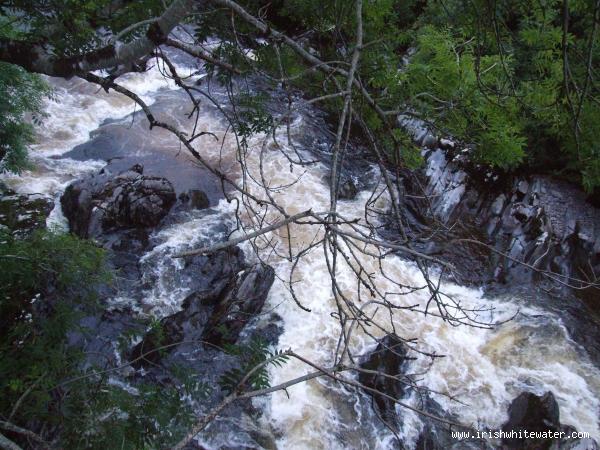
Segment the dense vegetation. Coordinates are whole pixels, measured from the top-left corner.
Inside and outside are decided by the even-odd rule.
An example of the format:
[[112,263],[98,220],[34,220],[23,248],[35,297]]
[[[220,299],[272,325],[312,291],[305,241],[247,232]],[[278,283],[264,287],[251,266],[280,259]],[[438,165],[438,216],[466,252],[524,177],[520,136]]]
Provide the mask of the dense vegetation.
[[[405,1],[380,0],[364,4],[364,42],[359,73],[363,83],[372,87],[382,108],[388,110],[407,110],[437,127],[441,136],[451,136],[473,149],[475,161],[504,170],[524,167],[565,177],[591,191],[600,186],[600,150],[597,139],[600,113],[595,75],[598,65],[598,4],[590,1],[567,2],[557,1],[532,2],[519,0],[487,1]],[[341,49],[352,51],[356,27],[351,2],[317,2],[309,0],[280,1],[274,19],[282,25],[293,24],[297,33],[306,32],[324,60],[335,60]],[[375,132],[384,130],[381,121],[367,106],[361,111]],[[273,61],[272,48],[266,45],[264,62]],[[313,80],[315,90],[322,89],[324,76]],[[408,149],[404,148],[405,159],[414,160]],[[290,76],[302,70],[299,66],[290,70]],[[340,108],[339,102],[331,107],[336,110]]]
[[48,88],[38,75],[29,73],[17,66],[5,63],[0,63],[0,172],[8,171],[17,172],[30,167],[27,154],[27,146],[34,142],[33,127],[30,121],[26,120],[26,114],[33,114],[32,121],[39,121],[35,114],[41,114],[41,105],[43,96],[49,93]]
[[[284,355],[275,359],[266,343],[258,339],[250,341],[247,345],[229,345],[224,349],[240,363],[223,373],[217,386],[209,386],[186,366],[171,365],[164,371],[172,382],[159,384],[142,379],[121,383],[119,375],[129,362],[118,365],[109,359],[113,351],[109,348],[103,353],[87,354],[82,343],[92,339],[97,330],[86,327],[82,319],[102,314],[103,308],[97,293],[113,281],[114,274],[107,263],[105,251],[92,243],[67,234],[40,230],[16,239],[11,231],[0,226],[0,284],[2,288],[0,299],[0,438],[5,434],[26,448],[115,449],[169,448],[179,441],[196,419],[194,404],[203,403],[214,388],[229,394],[240,389],[240,380],[245,379],[245,390],[258,390],[270,386],[266,366],[256,370],[255,366],[273,358],[269,364],[280,364],[286,359]],[[128,329],[115,338],[125,357],[134,340],[144,334],[146,324],[140,320],[140,326]],[[149,349],[147,353],[165,350],[161,348],[162,325],[156,321],[149,324],[156,338],[156,348]],[[253,368],[253,375],[245,376]]]
[[[100,311],[96,292],[100,285],[109,282],[112,276],[106,265],[104,252],[92,244],[69,235],[44,231],[38,231],[23,239],[15,239],[7,231],[0,233],[0,282],[3,288],[0,302],[0,419],[23,429],[12,437],[18,442],[26,442],[28,438],[22,430],[33,431],[46,442],[28,440],[34,448],[45,447],[60,436],[60,448],[134,449],[166,446],[183,433],[194,417],[188,402],[182,401],[183,392],[193,398],[205,395],[206,387],[192,383],[184,372],[178,373],[181,385],[160,387],[147,383],[137,383],[132,389],[110,381],[113,374],[104,364],[91,364],[75,337],[93,334],[94,330],[79,326],[80,319]],[[120,337],[127,343],[133,336]]]
[[[506,170],[524,167],[569,178],[591,192],[600,185],[600,151],[597,143],[599,107],[595,77],[598,63],[597,26],[599,12],[597,2],[545,0],[533,3],[521,0],[473,1],[378,0],[365,2],[363,7],[364,41],[357,76],[384,110],[403,110],[427,120],[444,135],[450,135],[473,150],[474,161]],[[3,34],[21,41],[43,41],[50,45],[54,55],[71,56],[98,48],[107,40],[95,31],[102,28],[104,37],[112,33],[130,41],[145,32],[145,26],[128,27],[133,23],[160,14],[163,5],[158,1],[129,2],[120,7],[108,0],[77,2],[77,8],[68,0],[48,2],[11,0],[0,5],[6,17]],[[247,0],[239,3],[251,13],[269,19],[274,27],[300,39],[308,47],[314,48],[322,61],[335,61],[352,51],[357,27],[352,2],[303,0],[275,1]],[[21,119],[24,110],[38,110],[39,83],[17,69],[3,66],[1,84],[5,93],[13,87],[19,96],[1,96],[15,119],[3,121],[4,165],[8,169],[23,167],[23,144],[28,143],[29,133]],[[343,82],[343,76],[336,81],[316,72],[304,73],[307,65],[288,47],[269,41],[259,45],[253,39],[262,34],[240,20],[235,29],[257,52],[259,67],[276,75],[280,72],[274,52],[279,52],[285,73],[291,78],[290,82],[305,91],[322,93]],[[190,19],[200,42],[218,34],[228,40],[214,52],[242,70],[256,67],[241,55],[236,46],[228,12],[217,7]],[[357,110],[394,160],[414,165],[419,161],[418,155],[401,133],[392,129],[365,104],[356,104]],[[330,100],[329,108],[338,111],[343,99]],[[15,10],[24,11],[19,17],[10,15]]]

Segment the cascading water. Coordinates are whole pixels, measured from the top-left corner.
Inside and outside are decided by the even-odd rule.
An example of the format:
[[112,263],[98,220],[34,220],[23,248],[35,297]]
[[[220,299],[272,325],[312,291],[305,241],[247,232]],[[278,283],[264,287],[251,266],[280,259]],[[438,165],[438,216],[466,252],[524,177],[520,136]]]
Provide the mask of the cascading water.
[[[560,405],[561,421],[600,439],[598,416],[600,409],[600,372],[570,337],[559,317],[532,305],[528,298],[505,297],[487,298],[482,291],[447,283],[442,288],[466,305],[494,307],[494,321],[508,318],[520,310],[514,319],[491,331],[466,326],[454,327],[436,318],[404,310],[397,311],[393,322],[399,336],[418,339],[421,349],[445,355],[421,376],[424,387],[458,396],[468,407],[438,395],[434,399],[447,411],[456,415],[462,422],[497,427],[504,422],[509,402],[524,389],[540,393],[551,389]],[[38,192],[57,198],[69,181],[106,164],[99,160],[60,158],[75,147],[108,128],[128,142],[128,156],[150,159],[162,157],[180,164],[192,164],[174,138],[159,131],[147,131],[138,111],[136,120],[132,120],[133,103],[116,93],[107,94],[84,82],[51,80],[56,89],[56,100],[49,100],[45,108],[49,116],[38,130],[38,144],[31,149],[36,169],[19,176],[3,175],[2,179],[18,192]],[[254,401],[266,412],[260,420],[277,431],[279,449],[325,448],[389,448],[395,438],[374,419],[367,396],[351,394],[344,388],[323,379],[316,379]],[[282,316],[284,330],[277,346],[291,349],[320,365],[331,364],[339,333],[339,322],[330,315],[337,309],[331,292],[331,284],[322,249],[316,247],[300,261],[295,277],[295,289],[303,305],[311,309],[311,313],[299,310],[282,281],[276,279],[265,306]],[[234,204],[221,199],[209,213],[203,211],[162,229],[152,238],[161,243],[143,257],[140,265],[149,286],[143,299],[116,298],[114,303],[133,302],[136,310],[162,318],[176,310],[188,291],[176,275],[180,263],[168,255],[227,236],[218,225],[233,218]],[[182,127],[190,126],[185,115],[185,96],[155,68],[147,73],[125,76],[125,85],[159,108],[158,112]],[[297,182],[273,194],[290,215],[308,208],[327,210],[329,206],[328,168],[320,163],[307,167]],[[236,143],[229,134],[222,145],[209,136],[198,139],[196,146],[209,162],[220,165],[232,178],[240,177],[236,164]],[[272,186],[285,186],[297,178],[282,152],[266,147],[262,170]],[[423,276],[413,263],[391,255],[383,261],[386,272],[409,285],[424,285]],[[293,360],[281,367],[271,369],[271,384],[277,384],[309,372],[309,368]],[[203,105],[199,125],[223,138],[227,129],[213,108]],[[423,425],[415,412],[403,411],[402,439],[413,443]],[[349,218],[360,217],[370,193],[361,191],[353,201],[339,201],[339,211]],[[246,161],[249,172],[259,179],[259,162],[264,136],[251,138]],[[291,226],[291,244],[300,249],[313,239],[318,227]],[[338,282],[346,295],[355,296],[356,279],[347,265],[339,264]],[[262,256],[284,280],[288,278],[291,262],[266,251]],[[355,354],[367,353],[375,343],[357,330],[350,340]],[[424,305],[429,297],[423,290],[393,298],[400,305]],[[290,127],[292,139],[300,141],[311,117],[298,113]],[[272,234],[278,246],[288,249],[287,230],[283,228]],[[410,372],[419,373],[429,365],[425,357],[412,362]],[[395,289],[381,276],[375,281],[382,291]],[[377,273],[376,261],[362,256],[363,265]],[[54,224],[62,222],[58,203],[49,221]],[[259,195],[262,188],[247,179],[249,190]],[[376,206],[384,210],[388,201],[383,195]],[[285,145],[287,135],[281,130],[280,145]],[[252,255],[248,243],[243,245],[247,255]],[[375,314],[375,307],[367,308],[368,315]],[[417,406],[415,397],[407,400]]]

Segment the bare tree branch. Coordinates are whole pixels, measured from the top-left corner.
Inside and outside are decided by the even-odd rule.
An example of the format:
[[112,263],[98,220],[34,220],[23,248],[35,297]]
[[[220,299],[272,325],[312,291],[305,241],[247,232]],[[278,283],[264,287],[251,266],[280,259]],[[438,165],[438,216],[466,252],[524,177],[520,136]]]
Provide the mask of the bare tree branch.
[[160,17],[152,19],[152,23],[144,35],[128,43],[116,42],[84,54],[66,57],[56,56],[50,53],[39,44],[6,38],[0,38],[0,60],[18,65],[32,72],[42,73],[50,76],[71,77],[80,73],[112,68],[122,65],[128,66],[148,54],[155,48],[165,42],[170,32],[191,12],[194,5],[194,0],[174,0]]

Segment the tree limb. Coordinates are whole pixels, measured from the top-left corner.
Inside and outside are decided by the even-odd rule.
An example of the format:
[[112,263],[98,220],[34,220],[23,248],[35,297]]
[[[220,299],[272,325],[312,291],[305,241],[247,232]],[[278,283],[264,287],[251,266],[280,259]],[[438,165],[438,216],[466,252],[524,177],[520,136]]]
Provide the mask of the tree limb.
[[0,38],[0,60],[21,66],[29,71],[54,76],[69,78],[83,72],[112,68],[122,65],[128,65],[147,55],[156,47],[164,43],[172,29],[182,21],[192,10],[194,4],[194,0],[174,0],[161,16],[153,20],[145,35],[127,43],[116,42],[83,54],[72,56],[57,56],[52,54],[43,46],[38,43],[29,42],[6,38]]

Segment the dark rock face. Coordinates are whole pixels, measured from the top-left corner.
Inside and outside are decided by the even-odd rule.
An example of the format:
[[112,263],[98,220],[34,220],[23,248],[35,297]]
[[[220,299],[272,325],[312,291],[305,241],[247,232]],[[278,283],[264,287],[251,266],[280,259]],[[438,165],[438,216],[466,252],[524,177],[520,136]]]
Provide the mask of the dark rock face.
[[459,161],[448,160],[441,149],[428,153],[428,194],[444,193],[432,198],[434,212],[447,223],[461,222],[484,232],[485,238],[494,248],[508,256],[492,255],[491,278],[501,282],[539,281],[542,277],[538,273],[516,262],[521,261],[540,270],[548,270],[572,279],[593,278],[593,273],[600,274],[600,210],[586,203],[584,195],[574,187],[567,183],[540,176],[526,179],[510,179],[506,177],[496,176],[497,180],[477,180],[467,175]]
[[184,269],[181,272],[181,278],[191,290],[191,293],[186,300],[185,303],[200,302],[205,305],[213,305],[218,302],[225,290],[237,273],[243,270],[246,266],[243,253],[238,247],[233,247],[208,256],[197,256],[186,258]]
[[144,228],[156,226],[168,212],[176,199],[175,192],[170,182],[165,178],[144,176],[142,166],[136,164],[128,170],[115,175],[104,169],[98,174],[78,180],[67,187],[61,199],[63,211],[68,220],[71,231],[84,238],[90,238],[97,237],[106,231],[130,228]]
[[[375,389],[399,400],[406,393],[406,385],[389,377],[404,376],[410,359],[407,355],[408,351],[404,343],[395,334],[389,334],[380,341],[374,352],[373,352],[361,362],[361,368],[378,373],[371,373],[361,372],[359,376],[360,383],[370,388]],[[381,418],[390,426],[396,426],[397,418],[395,403],[390,399],[379,394],[367,391],[372,396]]]
[[[511,404],[508,411],[509,417],[508,421],[502,426],[502,431],[509,433],[513,432],[518,433],[524,431],[539,433],[547,431],[557,432],[561,429],[558,405],[552,393],[548,392],[542,396],[538,396],[532,393],[526,392],[522,392]],[[518,437],[513,439],[506,438],[502,440],[504,446],[509,449],[538,450],[544,450],[549,449],[553,441],[552,439],[527,439]]]
[[46,224],[46,219],[54,207],[54,202],[50,199],[37,194],[26,195],[24,194],[18,194],[11,190],[0,185],[0,227],[4,226],[10,229],[15,234],[19,236],[23,236],[28,234],[37,229],[45,228]]
[[[597,364],[600,360],[600,310],[599,306],[600,290],[598,286],[572,290],[555,280],[578,286],[581,280],[593,280],[600,276],[600,209],[587,201],[584,193],[572,184],[544,176],[520,176],[488,170],[470,161],[471,150],[446,139],[434,139],[424,123],[405,117],[398,120],[412,135],[421,148],[427,166],[413,177],[403,176],[404,192],[400,192],[401,209],[407,233],[418,249],[453,264],[457,268],[449,277],[460,284],[485,286],[488,291],[503,293],[508,290],[522,295],[523,301],[543,303],[544,308],[556,312],[564,322],[572,338],[581,345]],[[423,193],[419,185],[423,185],[430,199],[420,199]],[[388,230],[395,237],[399,233],[389,225]],[[446,225],[447,230],[440,230],[439,221]],[[552,279],[544,275],[553,272]]]
[[[491,280],[512,284],[543,280],[538,271],[527,268],[515,261],[521,261],[541,271],[551,271],[576,285],[579,279],[593,279],[600,274],[600,210],[586,201],[586,195],[574,185],[545,176],[518,177],[484,168],[470,159],[471,148],[459,148],[450,140],[436,138],[422,122],[402,116],[399,121],[413,136],[417,144],[423,147],[427,166],[422,181],[430,198],[415,206],[421,211],[430,212],[448,225],[459,223],[467,232],[450,238],[470,237],[474,229],[483,236],[476,237],[507,256],[501,256],[488,250],[486,255],[476,255],[480,264],[473,264],[485,269],[463,271],[464,278],[458,281],[481,284]],[[445,259],[456,260],[458,268],[465,265],[466,258],[449,249]],[[463,244],[468,254],[479,253],[487,249],[475,244]],[[591,288],[585,291],[582,296],[598,297],[600,290]],[[445,250],[443,242],[428,250],[438,253]],[[419,190],[407,186],[408,194],[423,195]]]
[[529,392],[522,392],[511,404],[508,411],[509,417],[507,422],[502,427],[502,432],[509,433],[513,431],[517,433],[526,431],[531,433],[560,432],[564,433],[565,438],[546,438],[542,435],[536,438],[515,435],[515,438],[502,438],[502,449],[537,450],[598,450],[598,444],[592,439],[587,438],[573,439],[569,438],[577,429],[567,425],[561,425],[559,407],[553,394],[547,391],[542,397]]
[[203,340],[220,347],[226,344],[231,344],[235,343],[243,327],[257,314],[261,311],[269,291],[274,281],[274,270],[269,266],[262,264],[256,264],[239,274],[230,285],[224,295],[217,304],[203,334]]
[[355,198],[358,192],[358,189],[354,181],[351,178],[347,177],[341,179],[339,184],[338,191],[338,198],[340,199],[351,200]]
[[209,256],[197,256],[186,259],[185,267],[182,274],[182,279],[190,280],[190,285],[192,292],[183,302],[181,311],[164,318],[160,322],[160,326],[146,334],[144,338],[132,351],[130,359],[137,360],[134,366],[139,367],[149,363],[158,363],[163,355],[175,350],[175,345],[160,352],[153,352],[156,348],[181,342],[189,342],[198,341],[194,346],[198,347],[202,336],[202,331],[210,316],[211,308],[222,296],[236,274],[244,268],[244,256],[239,248],[235,247]]
[[[235,343],[247,323],[261,311],[274,278],[274,272],[271,267],[259,264],[244,269],[243,254],[237,247],[227,251],[222,251],[209,257],[195,257],[204,259],[189,262],[184,270],[189,274],[194,272],[198,280],[194,286],[194,291],[183,301],[182,310],[161,320],[159,328],[150,331],[138,345],[134,347],[130,359],[136,361],[135,366],[139,367],[148,363],[158,363],[164,355],[175,349],[178,345],[172,345],[182,342],[198,347],[201,342],[212,344],[207,347],[213,348]],[[160,352],[153,352],[157,347],[172,346]]]

